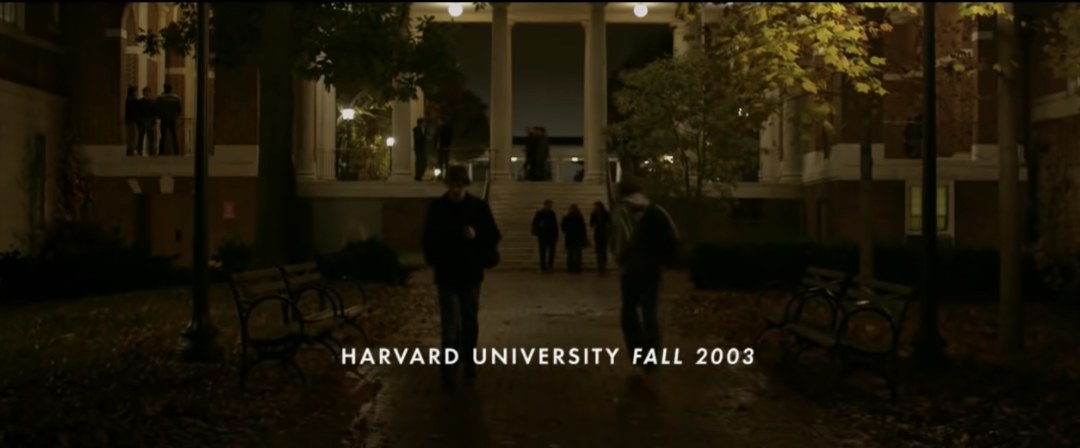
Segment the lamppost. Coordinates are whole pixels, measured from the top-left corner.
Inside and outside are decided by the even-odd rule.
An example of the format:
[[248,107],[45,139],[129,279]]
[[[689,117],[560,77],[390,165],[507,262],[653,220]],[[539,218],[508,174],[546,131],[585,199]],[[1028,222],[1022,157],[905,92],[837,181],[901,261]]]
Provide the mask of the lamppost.
[[346,123],[345,136],[343,148],[338,148],[337,155],[337,178],[342,181],[348,176],[349,164],[350,159],[347,156],[349,151],[353,150],[354,138],[354,122],[356,111],[354,108],[348,107],[341,110],[341,117]]
[[209,285],[208,272],[209,254],[207,204],[207,191],[208,145],[210,138],[208,131],[209,91],[208,79],[209,67],[209,22],[208,3],[200,2],[197,7],[198,30],[196,55],[198,66],[197,73],[195,149],[193,183],[194,216],[192,242],[193,246],[192,273],[193,278],[191,304],[192,314],[188,325],[183,332],[178,354],[181,360],[193,362],[202,362],[218,360],[222,357],[223,351],[216,341],[217,331],[210,320],[209,309]]
[[916,362],[925,366],[934,365],[943,360],[945,343],[940,333],[938,322],[938,301],[936,284],[937,238],[937,227],[936,136],[936,96],[935,3],[925,1],[922,5],[924,34],[923,41],[924,65],[923,69],[924,93],[922,167],[921,212],[921,234],[923,246],[922,283],[919,329],[914,344]]

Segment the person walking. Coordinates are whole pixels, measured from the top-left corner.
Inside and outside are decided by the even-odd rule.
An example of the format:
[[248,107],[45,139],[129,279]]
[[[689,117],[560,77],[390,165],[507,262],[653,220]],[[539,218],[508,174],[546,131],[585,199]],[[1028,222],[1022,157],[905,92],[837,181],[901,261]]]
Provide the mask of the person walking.
[[550,181],[550,170],[548,169],[550,154],[550,146],[545,127],[535,127],[536,139],[536,153],[533,161],[534,167],[533,169],[535,180],[540,181]]
[[474,381],[476,374],[473,353],[477,345],[479,327],[478,312],[480,288],[484,278],[484,270],[495,266],[499,263],[498,248],[502,236],[487,202],[469,193],[466,188],[472,183],[464,166],[450,166],[445,177],[446,193],[432,201],[428,209],[423,229],[422,248],[426,263],[433,268],[439,304],[442,349],[456,349],[460,356],[457,364],[441,366],[441,382],[444,389],[454,388],[461,365],[466,381]]
[[542,208],[535,213],[532,223],[532,235],[537,238],[540,255],[540,267],[542,272],[551,272],[555,256],[555,247],[558,240],[559,232],[558,219],[553,209],[553,202],[549,199],[544,201]]
[[588,244],[586,223],[582,213],[576,204],[572,204],[567,215],[565,215],[561,223],[561,228],[564,235],[564,242],[567,253],[567,268],[568,272],[576,274],[582,272],[582,256],[583,250]]
[[422,181],[427,167],[427,130],[425,125],[425,121],[422,117],[416,120],[416,126],[412,129],[413,143],[413,149],[415,158],[414,177],[414,181]]
[[[612,213],[613,229],[611,243],[611,249],[620,267],[620,284],[622,300],[621,321],[625,344],[631,353],[638,349],[647,351],[659,349],[661,341],[658,312],[659,296],[663,268],[676,262],[680,252],[679,234],[673,222],[665,209],[649,200],[639,182],[628,180],[619,184],[619,201]],[[653,371],[656,365],[642,365],[646,371]]]
[[[160,121],[160,140],[157,148],[159,153],[165,155],[180,155],[183,151],[180,145],[178,134],[178,121],[182,115],[183,101],[178,95],[174,93],[172,84],[165,84],[163,94],[158,97],[155,102],[155,108],[157,117]],[[167,140],[172,145],[167,148],[166,145]]]
[[606,271],[608,252],[608,241],[611,224],[611,215],[601,200],[594,203],[594,209],[590,216],[589,225],[592,229],[593,233],[593,244],[595,248],[598,272],[603,275]]
[[522,174],[525,180],[532,181],[538,180],[535,173],[536,169],[537,144],[538,142],[536,132],[536,128],[532,127],[526,127],[525,161],[522,170]]

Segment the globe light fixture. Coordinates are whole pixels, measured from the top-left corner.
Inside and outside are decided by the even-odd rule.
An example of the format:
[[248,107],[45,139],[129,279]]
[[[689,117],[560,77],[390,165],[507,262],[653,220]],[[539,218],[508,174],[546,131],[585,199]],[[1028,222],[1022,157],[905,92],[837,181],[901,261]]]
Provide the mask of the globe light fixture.
[[355,109],[351,108],[344,108],[341,112],[342,119],[345,120],[350,121],[354,119],[356,113]]
[[577,157],[571,157],[571,162],[575,162],[575,163],[579,161],[580,159]]
[[639,3],[634,6],[633,11],[634,15],[638,18],[644,18],[648,13],[648,6],[642,3]]
[[437,168],[436,167],[433,171],[434,176],[438,177],[439,176],[441,175],[442,171],[441,169]]
[[455,18],[461,16],[463,12],[463,7],[462,3],[451,3],[448,8],[448,12],[450,16]]
[[392,136],[390,136],[386,138],[386,145],[389,147],[393,147],[396,141],[396,139]]
[[510,161],[513,163],[518,161],[518,158],[515,156],[514,156],[510,158]]

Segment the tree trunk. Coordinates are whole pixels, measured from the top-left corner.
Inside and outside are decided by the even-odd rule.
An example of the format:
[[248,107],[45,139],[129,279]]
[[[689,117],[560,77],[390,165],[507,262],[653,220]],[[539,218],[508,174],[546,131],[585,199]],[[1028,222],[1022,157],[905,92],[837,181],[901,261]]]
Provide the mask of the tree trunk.
[[[998,63],[1001,69],[998,84],[998,136],[999,158],[999,214],[1000,268],[999,347],[1004,356],[1015,356],[1021,345],[1021,293],[1019,273],[1020,243],[1018,202],[1019,172],[1017,156],[1017,90],[1015,62],[1018,54],[1016,34],[1016,21],[1000,14],[997,18],[997,29],[995,35],[998,47]],[[1006,3],[1006,9],[1010,14],[1013,9],[1011,3]]]
[[272,266],[284,263],[290,258],[294,213],[296,202],[296,177],[292,154],[293,139],[294,79],[295,74],[294,59],[288,56],[293,54],[292,17],[293,3],[266,3],[263,21],[263,46],[258,59],[259,67],[259,144],[257,210],[255,260],[257,266]]

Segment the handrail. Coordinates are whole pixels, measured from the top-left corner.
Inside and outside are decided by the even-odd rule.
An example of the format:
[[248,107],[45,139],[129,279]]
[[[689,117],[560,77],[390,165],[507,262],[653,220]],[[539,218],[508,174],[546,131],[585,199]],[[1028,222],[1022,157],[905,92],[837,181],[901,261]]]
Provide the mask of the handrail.
[[482,199],[485,201],[489,200],[490,187],[492,182],[492,171],[494,164],[492,160],[492,149],[489,147],[487,150],[488,168],[486,173]]
[[611,209],[614,205],[616,201],[615,194],[613,186],[613,179],[611,174],[611,170],[609,164],[605,163],[605,179],[608,202],[608,208]]

